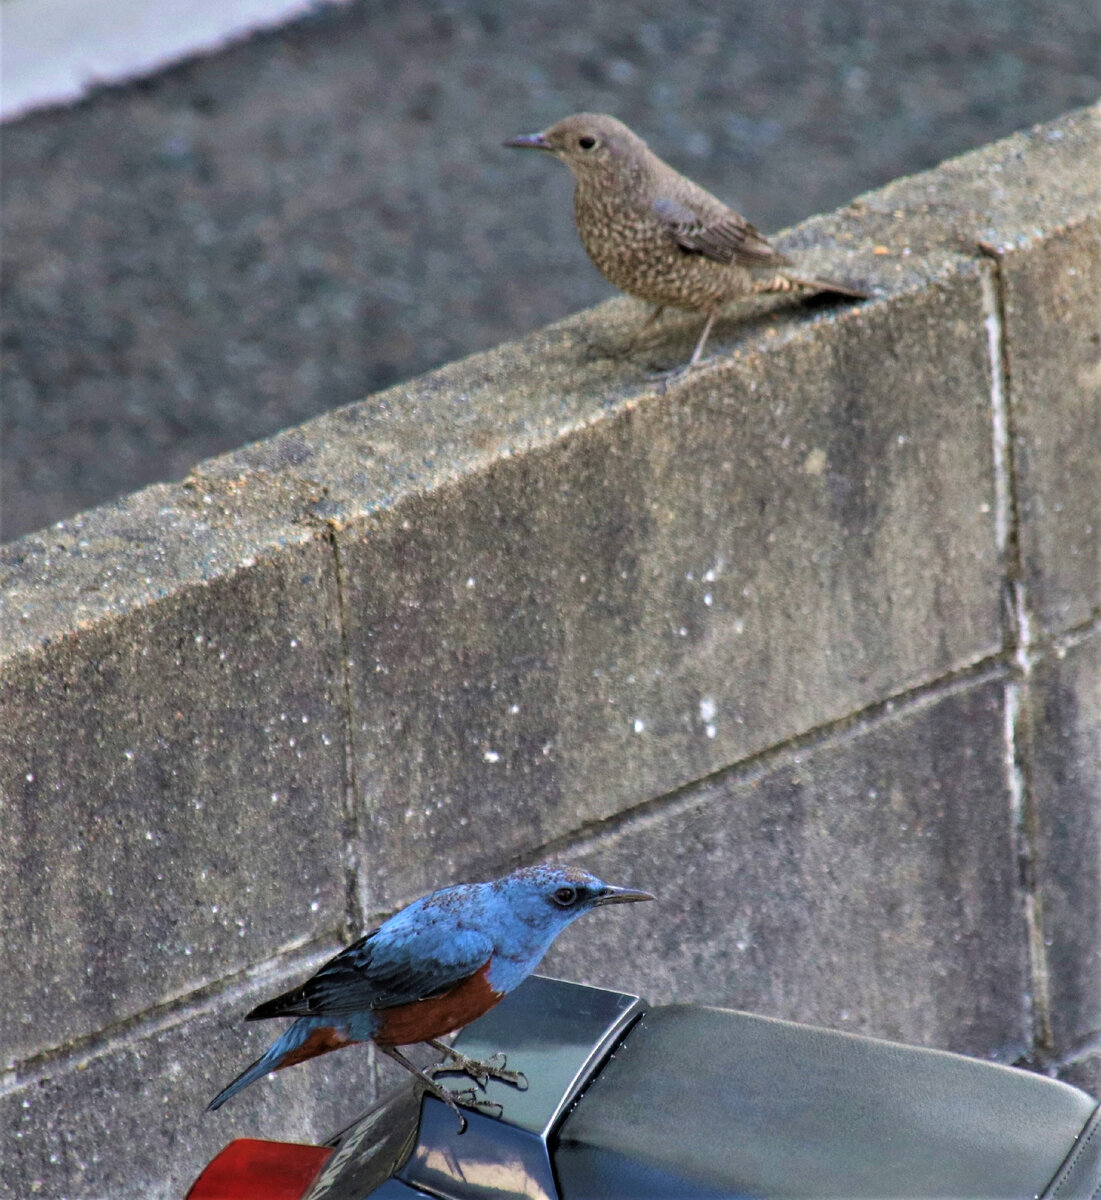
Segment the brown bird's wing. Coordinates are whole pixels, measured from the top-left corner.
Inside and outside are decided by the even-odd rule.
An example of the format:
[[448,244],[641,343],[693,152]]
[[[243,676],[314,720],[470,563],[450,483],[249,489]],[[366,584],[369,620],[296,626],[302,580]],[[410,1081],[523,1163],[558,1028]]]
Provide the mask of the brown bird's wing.
[[782,267],[790,264],[790,260],[776,250],[756,228],[738,214],[708,195],[706,204],[685,203],[666,195],[659,195],[652,203],[652,210],[665,227],[670,237],[684,250],[701,254],[718,262],[752,268]]

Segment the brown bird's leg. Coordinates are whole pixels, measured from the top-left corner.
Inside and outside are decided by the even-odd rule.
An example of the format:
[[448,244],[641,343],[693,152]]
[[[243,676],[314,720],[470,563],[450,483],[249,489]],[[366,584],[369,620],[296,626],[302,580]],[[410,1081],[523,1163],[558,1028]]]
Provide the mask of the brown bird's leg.
[[648,330],[656,324],[665,310],[666,305],[658,305],[654,309],[623,347],[618,351],[616,357],[625,357],[629,355],[639,346]]
[[708,316],[693,353],[688,363],[684,369],[688,371],[692,370],[699,362],[713,325],[717,315],[717,310],[713,310]]
[[469,1058],[437,1039],[427,1039],[426,1042],[449,1060],[427,1069],[430,1074],[462,1073],[467,1075],[484,1088],[490,1078],[514,1085],[520,1090],[527,1090],[529,1083],[523,1072],[508,1070],[506,1057],[499,1053],[484,1061]]
[[431,1094],[449,1107],[455,1114],[459,1122],[459,1132],[463,1133],[467,1127],[467,1122],[459,1109],[459,1105],[479,1111],[496,1110],[496,1115],[500,1115],[503,1110],[502,1106],[494,1102],[479,1100],[473,1088],[455,1092],[443,1087],[423,1071],[418,1068],[395,1047],[376,1043],[379,1050],[417,1077]]
[[688,363],[670,370],[652,373],[649,378],[667,383],[680,376],[685,375],[692,371],[700,362],[702,354],[717,315],[719,310],[713,310],[708,316]]

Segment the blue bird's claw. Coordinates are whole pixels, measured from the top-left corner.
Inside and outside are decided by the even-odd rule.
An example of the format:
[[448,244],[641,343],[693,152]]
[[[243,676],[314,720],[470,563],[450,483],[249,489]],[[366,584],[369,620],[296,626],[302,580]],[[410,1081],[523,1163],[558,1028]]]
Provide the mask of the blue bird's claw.
[[440,1076],[455,1075],[465,1075],[470,1079],[480,1088],[484,1091],[489,1079],[489,1075],[478,1069],[481,1064],[472,1062],[470,1068],[453,1061],[443,1061],[434,1065],[425,1068],[426,1073],[435,1078]]
[[526,1075],[522,1072],[507,1069],[507,1058],[503,1053],[499,1052],[493,1055],[482,1064],[489,1070],[490,1077],[512,1085],[521,1091],[527,1091],[530,1085]]
[[466,1108],[488,1116],[499,1118],[503,1115],[503,1106],[499,1103],[482,1099],[472,1087],[458,1091],[453,1091],[438,1084],[433,1085],[425,1089],[452,1110],[459,1122],[458,1134],[463,1134],[469,1125],[460,1108]]
[[484,1060],[476,1060],[464,1055],[436,1039],[432,1039],[428,1043],[445,1056],[445,1060],[427,1070],[433,1076],[444,1074],[464,1074],[473,1080],[484,1090],[490,1078],[515,1086],[519,1090],[528,1090],[529,1083],[524,1073],[507,1069],[507,1057],[499,1052]]
[[[422,1070],[409,1061],[396,1047],[376,1043],[380,1051],[401,1065],[418,1079],[425,1090],[452,1110],[459,1122],[458,1134],[464,1133],[468,1124],[459,1106],[499,1117],[503,1114],[503,1105],[481,1099],[473,1087],[456,1092],[444,1087],[432,1077],[437,1068]],[[448,1047],[433,1041],[432,1044],[469,1063],[475,1062],[450,1051]]]
[[459,1122],[458,1135],[464,1134],[468,1126],[468,1122],[460,1110],[460,1106],[493,1117],[500,1118],[503,1114],[503,1106],[499,1103],[480,1099],[473,1088],[455,1092],[440,1087],[438,1091],[431,1092],[454,1112]]
[[464,1097],[461,1103],[463,1107],[469,1108],[485,1115],[499,1117],[503,1116],[503,1105],[498,1102],[490,1101],[480,1098],[471,1090],[458,1094]]

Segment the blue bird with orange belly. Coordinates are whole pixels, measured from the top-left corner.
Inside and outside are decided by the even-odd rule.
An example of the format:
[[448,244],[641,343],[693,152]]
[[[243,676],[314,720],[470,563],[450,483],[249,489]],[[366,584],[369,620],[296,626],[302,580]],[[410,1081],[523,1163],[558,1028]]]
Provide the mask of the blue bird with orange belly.
[[216,1109],[243,1088],[267,1074],[348,1045],[369,1041],[421,1080],[425,1087],[452,1109],[466,1128],[458,1106],[480,1107],[473,1090],[451,1091],[409,1061],[397,1047],[425,1042],[446,1057],[432,1072],[463,1073],[483,1084],[490,1076],[521,1087],[527,1084],[521,1073],[507,1070],[502,1055],[480,1063],[459,1054],[438,1039],[455,1032],[487,1012],[532,973],[557,935],[578,917],[601,905],[654,899],[649,893],[607,885],[590,873],[570,867],[527,867],[495,881],[449,886],[413,902],[330,960],[302,985],[252,1010],[245,1019],[297,1018],[267,1052],[217,1095],[207,1108]]

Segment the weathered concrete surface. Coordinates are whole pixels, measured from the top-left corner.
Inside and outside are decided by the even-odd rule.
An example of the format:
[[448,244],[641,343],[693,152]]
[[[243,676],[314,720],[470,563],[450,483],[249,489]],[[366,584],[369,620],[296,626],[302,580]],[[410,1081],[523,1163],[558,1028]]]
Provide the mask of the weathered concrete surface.
[[770,231],[845,202],[851,195],[1093,100],[1101,89],[1101,14],[1095,0],[972,0],[916,6],[903,0],[858,4],[803,0],[778,14],[774,0],[695,0],[667,7],[628,1],[588,9],[581,32],[573,0],[458,5],[446,0],[386,6],[363,0],[123,89],[111,89],[72,111],[40,114],[3,129],[5,337],[2,519],[9,538],[153,480],[180,477],[196,461],[597,302],[611,291],[584,256],[573,229],[566,172],[499,147],[502,138],[580,109],[614,112],[639,129],[662,154]]
[[607,877],[654,889],[659,900],[623,922],[594,920],[560,937],[544,964],[549,973],[592,980],[610,959],[618,963],[621,984],[657,1000],[703,1002],[1011,1061],[1027,1047],[1029,970],[1007,781],[998,740],[1004,718],[1002,683],[989,679],[954,689],[767,765],[697,788],[631,825],[584,845],[585,861]]
[[[1003,255],[1009,374],[1013,397],[1022,571],[1030,603],[1045,630],[1057,633],[1081,624],[1101,610],[1101,303],[1101,214],[1059,230],[1043,244]],[[1093,186],[1101,195],[1101,172],[1093,175]]]
[[1039,827],[1038,853],[1042,922],[1048,966],[1055,1059],[1076,1055],[1080,1047],[1101,1037],[1101,820],[1101,630],[1049,656],[1036,666],[1032,695],[1032,787]]
[[1078,1087],[1094,1096],[1101,1096],[1101,1047],[1096,1046],[1092,1051],[1077,1056],[1059,1068],[1057,1073],[1059,1079]]
[[[918,253],[927,249],[930,234],[961,248],[978,245],[998,258],[997,277],[986,301],[988,330],[1002,344],[1005,377],[1001,381],[1013,457],[1013,495],[1021,571],[1028,608],[1037,615],[1040,629],[1056,633],[1084,623],[1101,610],[1101,338],[1101,211],[1101,106],[1094,105],[1051,126],[1019,134],[985,150],[947,163],[937,173],[900,180],[855,204],[894,213]],[[816,221],[803,226],[807,238],[815,237]]]
[[[632,363],[583,360],[632,329],[639,306],[616,301],[484,359],[474,359],[201,468],[196,477],[216,492],[221,481],[246,490],[272,473],[327,493],[317,512],[336,521],[347,572],[350,645],[365,648],[351,675],[366,881],[374,908],[417,893],[442,859],[458,872],[478,870],[507,851],[615,810],[623,797],[657,793],[797,730],[993,652],[998,642],[999,543],[993,471],[991,329],[1001,318],[978,274],[995,268],[965,257],[981,242],[1040,254],[1044,236],[1035,219],[1038,192],[1058,229],[1078,229],[1094,217],[1101,169],[1100,109],[1091,109],[897,184],[793,232],[784,245],[803,248],[808,267],[878,284],[882,301],[810,316],[763,306],[717,328],[715,364],[664,398],[654,396],[639,369],[652,359],[678,362],[697,325],[686,317],[668,321],[658,345]],[[1096,489],[1079,473],[1076,511],[1095,505]],[[501,846],[497,805],[509,810],[511,845]],[[869,354],[880,364],[874,377],[849,372]],[[466,485],[455,476],[481,469]]]
[[232,1077],[262,1053],[283,1023],[245,1024],[242,1019],[249,1007],[303,977],[285,972],[215,1002],[179,1023],[166,1022],[141,1036],[119,1039],[103,1053],[71,1062],[0,1097],[0,1195],[7,1197],[134,1197],[143,1200],[179,1200],[206,1162],[235,1136],[255,1136],[299,1142],[322,1141],[369,1106],[377,1094],[368,1049],[359,1047],[328,1055],[257,1082],[216,1113],[205,1113],[205,1105]]
[[[352,672],[358,788],[366,811],[362,856],[376,899],[386,906],[421,892],[444,864],[457,878],[690,781],[761,748],[997,652],[1000,639],[998,569],[993,537],[987,361],[977,269],[971,268],[936,291],[835,317],[829,334],[807,323],[773,348],[765,341],[664,397],[650,396],[536,454],[502,460],[489,471],[340,532]],[[355,463],[358,441],[330,448]],[[871,377],[858,366],[871,358],[880,363]]]
[[[136,607],[123,611],[127,597],[168,581],[125,580],[130,534],[146,541],[139,554],[157,558],[150,524],[129,531],[115,524],[114,558],[70,535],[19,543],[15,585],[4,594],[9,614],[28,637],[25,651],[6,660],[0,691],[0,848],[6,879],[0,891],[1,966],[7,1000],[0,1015],[4,1065],[101,1030],[324,931],[344,929],[346,886],[342,861],[344,740],[332,554],[324,543],[313,539]],[[86,592],[116,602],[112,615],[73,620]],[[200,574],[226,545],[197,536],[191,546]],[[4,651],[10,651],[18,629],[9,627]]]
[[[15,999],[2,1027],[20,1061],[0,1086],[21,1100],[56,1087],[58,1109],[25,1118],[23,1162],[45,1162],[70,1110],[80,1118],[81,1061],[142,1101],[131,1046],[147,1046],[149,1089],[188,1061],[154,1052],[168,1023],[185,1034],[246,969],[292,946],[330,944],[343,927],[425,888],[553,849],[642,882],[678,863],[687,871],[681,911],[640,914],[659,932],[639,961],[698,973],[702,997],[1008,1057],[1027,1050],[1028,947],[1015,857],[1033,835],[1015,830],[1005,762],[1037,763],[1034,799],[1043,839],[1093,827],[1075,808],[1096,798],[1060,755],[1088,751],[1096,623],[1053,643],[1046,630],[1022,657],[1050,652],[1029,676],[1000,602],[1016,576],[1013,456],[995,454],[999,403],[1012,429],[1012,322],[1002,321],[997,284],[1043,260],[1047,213],[1057,241],[1083,228],[1099,202],[1088,173],[1101,166],[1097,109],[897,184],[787,235],[789,248],[814,243],[806,265],[874,284],[877,297],[859,308],[760,304],[716,330],[714,361],[662,393],[646,375],[650,363],[682,359],[698,325],[675,316],[637,359],[599,357],[637,326],[639,306],[619,300],[202,466],[180,487],[157,487],[10,546],[0,628],[0,787],[7,873],[0,916],[15,933],[4,971]],[[1074,972],[1093,963],[1070,864],[1082,841],[1038,891],[1051,924],[1053,998],[1067,1071],[1088,1060],[1090,1011]],[[1002,672],[1052,716],[1035,725],[1035,754],[1002,707]],[[619,923],[584,928],[614,974],[629,966]],[[747,950],[705,909],[736,885]],[[78,1150],[55,1178],[74,1196],[99,1195]],[[209,1146],[205,1126],[171,1161],[198,1169]],[[644,994],[677,993],[656,965],[638,974]],[[591,828],[606,819],[617,830],[605,851]]]

